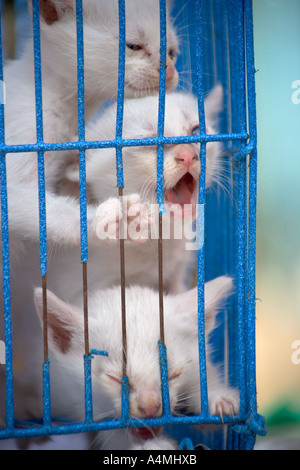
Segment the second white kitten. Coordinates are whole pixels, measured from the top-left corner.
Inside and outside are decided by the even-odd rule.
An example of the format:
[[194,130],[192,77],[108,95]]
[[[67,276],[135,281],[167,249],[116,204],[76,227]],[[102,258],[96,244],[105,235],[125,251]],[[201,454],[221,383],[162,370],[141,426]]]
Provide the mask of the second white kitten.
[[[159,352],[158,341],[160,337],[158,309],[158,293],[150,289],[133,286],[126,290],[127,320],[127,374],[129,382],[129,415],[142,423],[144,419],[159,417],[163,412]],[[83,363],[84,341],[83,316],[80,309],[62,301],[53,294],[48,291],[48,318],[50,346],[54,354],[51,364],[52,378],[52,405],[53,415],[80,420],[84,419],[83,386]],[[186,411],[198,415],[201,411],[199,366],[198,357],[197,300],[197,288],[182,294],[164,296],[165,314],[165,339],[167,350],[169,390],[171,411],[174,415],[185,405]],[[108,357],[95,355],[92,360],[92,373],[94,416],[96,420],[105,417],[117,419],[121,413],[122,353],[123,348],[120,312],[120,287],[112,289],[95,291],[89,298],[90,315],[89,319],[90,349],[107,351]],[[109,449],[125,449],[130,447],[154,449],[158,446],[175,445],[160,437],[160,428],[155,427],[150,429],[138,427],[100,433],[93,446]],[[209,411],[211,415],[233,415],[239,412],[239,392],[222,384],[217,368],[210,361],[207,347],[207,372]],[[215,316],[232,291],[232,279],[224,276],[209,282],[205,285],[205,306],[206,340],[215,326]],[[42,321],[42,289],[35,289],[35,304],[40,318]]]
[[[126,285],[137,284],[157,288],[157,227],[158,209],[156,196],[157,174],[157,146],[123,147],[124,185],[123,193],[127,197],[125,214],[118,196],[116,172],[116,157],[114,148],[86,151],[86,170],[89,201],[95,204],[103,202],[98,208],[95,229],[98,237],[103,236],[103,247],[90,246],[89,252],[90,288],[107,287],[119,282],[119,250],[115,240],[119,234],[119,223],[121,219],[127,223],[128,230],[128,240],[126,244]],[[166,145],[164,149],[163,193],[166,212],[163,216],[164,284],[166,291],[178,292],[184,290],[184,275],[192,253],[189,249],[190,237],[195,237],[195,233],[191,231],[198,201],[199,177],[201,172],[199,143],[184,143],[176,145]],[[199,119],[197,99],[191,94],[173,92],[166,95],[165,136],[170,137],[199,134]],[[152,138],[157,136],[158,108],[158,97],[147,97],[141,99],[125,101],[123,132],[124,139]],[[96,123],[87,130],[87,140],[112,140],[115,136],[116,106],[111,106]],[[216,185],[222,169],[221,157],[223,148],[219,142],[211,142],[207,144],[206,168],[206,188]],[[223,91],[221,86],[216,86],[208,95],[205,102],[207,132],[211,134],[216,133],[219,114],[223,105]],[[79,180],[78,161],[76,153],[66,172],[67,180],[74,182]],[[70,267],[69,272],[74,274],[74,259],[66,254],[66,266]],[[132,243],[133,240],[145,243]],[[68,276],[66,271],[64,282]],[[129,233],[133,228],[133,235]]]

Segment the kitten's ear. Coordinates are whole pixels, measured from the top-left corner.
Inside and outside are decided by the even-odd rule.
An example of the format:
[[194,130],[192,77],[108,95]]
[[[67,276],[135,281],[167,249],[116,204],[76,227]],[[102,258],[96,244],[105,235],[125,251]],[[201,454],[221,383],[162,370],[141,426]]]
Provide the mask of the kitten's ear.
[[[48,332],[49,344],[53,352],[65,355],[75,350],[75,349],[83,351],[83,339],[84,335],[82,315],[81,311],[74,307],[64,302],[51,292],[47,290],[47,314]],[[43,322],[43,292],[41,288],[36,288],[34,292],[34,302],[40,321]]]
[[218,125],[220,114],[224,108],[224,93],[223,88],[219,83],[211,90],[205,99],[205,109],[206,125],[208,129],[207,132],[210,133],[214,133],[218,129]]
[[[40,17],[49,25],[50,25],[59,20],[64,13],[69,10],[75,10],[75,4],[76,6],[75,0],[39,0],[40,13]],[[28,9],[30,14],[32,15],[32,0],[28,0]]]
[[[218,313],[225,303],[233,291],[233,279],[227,276],[221,276],[211,281],[205,283],[205,317],[206,333],[207,335],[212,331],[215,326],[215,319]],[[176,303],[176,310],[179,314],[183,325],[187,326],[188,330],[192,326],[193,331],[197,335],[197,330],[196,326],[197,322],[198,300],[198,288],[196,287],[187,292],[180,294],[175,297]]]
[[210,333],[213,329],[215,325],[215,320],[216,316],[227,300],[233,292],[234,289],[233,280],[230,276],[220,276],[210,281],[205,283],[205,315],[206,321],[207,333]]

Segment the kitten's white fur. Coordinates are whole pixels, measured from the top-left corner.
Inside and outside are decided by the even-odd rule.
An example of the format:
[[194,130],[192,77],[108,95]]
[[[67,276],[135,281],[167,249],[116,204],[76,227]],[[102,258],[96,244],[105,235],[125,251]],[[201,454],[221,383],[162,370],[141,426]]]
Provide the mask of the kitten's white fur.
[[[127,322],[127,372],[130,388],[129,401],[130,415],[142,421],[146,417],[160,416],[162,412],[158,340],[159,336],[158,293],[150,289],[137,286],[126,288]],[[48,292],[49,345],[55,356],[51,359],[52,387],[52,406],[53,414],[79,420],[83,419],[83,358],[84,346],[83,315],[79,309],[62,301],[53,294]],[[90,348],[108,351],[108,357],[96,356],[92,359],[92,377],[94,404],[94,415],[96,419],[105,415],[114,418],[120,417],[121,407],[122,354],[122,336],[120,316],[120,287],[102,291],[98,290],[89,296],[89,322]],[[165,314],[165,338],[167,349],[170,403],[172,413],[184,401],[187,411],[197,414],[201,412],[200,399],[200,383],[198,357],[197,311],[197,288],[182,294],[164,296]],[[210,414],[237,414],[239,407],[239,395],[237,391],[222,384],[217,368],[209,360],[208,350],[207,369]],[[121,430],[113,432],[108,431],[99,434],[95,445],[110,449],[139,448],[166,448],[176,445],[163,438],[156,438],[146,442],[138,437],[137,443],[131,431]],[[206,340],[214,328],[216,313],[232,291],[232,279],[224,276],[205,284],[205,294]],[[39,287],[35,292],[35,304],[40,318],[42,321],[42,291]],[[35,339],[41,341],[42,336],[41,331]]]
[[[158,233],[157,227],[148,234],[148,227],[152,219],[157,222],[158,209],[148,213],[147,208],[156,203],[157,147],[124,147],[123,152],[124,178],[124,195],[128,197],[129,205],[134,205],[133,209],[146,209],[146,213],[143,219],[146,230],[147,241],[141,245],[127,241],[126,246],[126,279],[127,285],[138,283],[153,288],[157,288],[157,240],[149,237]],[[121,209],[116,186],[116,161],[114,148],[86,151],[86,174],[89,199],[94,203],[104,202],[98,208],[96,220],[96,230],[110,221],[112,229],[117,228],[113,223],[119,215]],[[167,193],[171,201],[186,200],[186,204],[198,202],[198,182],[201,169],[199,159],[195,158],[189,169],[182,163],[181,158],[186,152],[194,152],[198,158],[201,150],[199,144],[166,145],[164,152],[164,190],[166,207],[168,208]],[[168,211],[163,217],[164,234],[171,234],[163,241],[164,257],[164,286],[167,291],[178,292],[184,290],[184,275],[192,252],[186,250],[185,230],[192,228],[192,217],[183,219],[177,216],[172,218]],[[135,139],[157,137],[158,97],[148,97],[134,100],[126,100],[124,108],[123,137]],[[165,135],[169,137],[191,135],[193,129],[199,126],[198,104],[196,98],[186,93],[171,92],[166,95]],[[118,243],[105,241],[102,247],[90,246],[89,252],[90,288],[108,287],[119,282],[119,256]],[[116,113],[116,108],[112,105],[100,119],[87,130],[87,140],[109,140],[114,138]],[[223,104],[222,86],[216,86],[208,95],[205,102],[206,116],[206,126],[209,133],[217,132],[217,119]],[[219,142],[207,143],[206,172],[206,188],[216,184],[221,170],[221,156],[222,148]],[[180,198],[176,189],[178,181],[188,173],[192,176],[194,187],[191,195],[185,187]],[[66,175],[69,180],[78,182],[78,160],[74,159],[67,168]],[[173,226],[182,228],[182,220],[185,222],[182,239],[175,239]],[[65,263],[67,267],[74,265],[70,272],[75,272],[74,258],[69,250]],[[67,272],[64,276],[64,283],[68,276]]]
[[[14,330],[14,358],[22,369],[26,362],[24,351],[28,346],[28,339],[36,335],[32,318],[33,305],[32,298],[32,286],[40,284],[39,261],[39,250],[35,244],[28,241],[24,255],[19,257],[19,265],[23,268],[12,272],[12,296],[15,325]],[[82,270],[80,260],[80,246],[49,251],[47,278],[49,289],[62,299],[78,306],[82,306]],[[129,148],[124,151],[125,192],[132,196],[132,191],[138,191],[137,200],[144,196],[142,202],[154,202],[156,171],[156,148]],[[96,247],[89,246],[88,277],[89,292],[111,287],[119,284],[120,277],[119,268],[119,249],[117,241],[104,240]],[[137,284],[157,288],[157,240],[149,240],[145,243],[139,245],[131,241],[126,242],[126,284]],[[115,182],[115,160],[114,151],[110,150],[87,152],[87,174],[91,200],[98,201],[116,193]],[[198,123],[198,112],[196,99],[190,95],[171,93],[166,96],[166,136],[187,135]],[[157,97],[149,97],[143,99],[126,101],[124,111],[124,135],[132,137],[148,137],[155,132],[157,121]],[[182,273],[185,268],[189,254],[184,248],[185,240],[171,240],[164,240],[164,273],[165,289],[174,292],[183,290]],[[175,158],[184,149],[185,145],[166,147],[164,175],[171,182],[169,188],[183,175],[180,162],[176,163]],[[207,176],[208,186],[212,183],[219,169],[220,145],[212,142],[207,149]],[[211,126],[220,109],[222,98],[222,91],[218,86],[208,97],[206,102],[207,118],[207,125]],[[115,109],[111,107],[95,127],[102,132],[101,137],[112,138]],[[146,197],[141,187],[150,177],[152,186],[150,196]],[[200,170],[199,160],[193,166],[194,177],[198,178]],[[109,200],[98,206],[103,209],[109,207]],[[195,144],[191,147],[199,154],[199,145]],[[71,178],[77,173],[71,166]],[[62,215],[57,214],[58,226]],[[116,199],[112,198],[110,202],[115,203]],[[94,128],[90,134],[95,136]]]
[[[41,64],[43,95],[44,141],[52,143],[69,141],[78,132],[77,115],[77,68],[75,0],[40,0],[41,20]],[[87,123],[103,101],[116,96],[117,92],[118,62],[118,0],[83,0],[84,38],[85,111]],[[131,97],[152,93],[157,90],[159,75],[159,2],[150,0],[131,0],[126,2],[127,26],[127,41],[136,42],[141,46],[141,50],[134,51],[126,47],[126,80],[125,95]],[[5,135],[7,144],[28,144],[36,142],[36,130],[33,47],[32,40],[29,40],[20,59],[7,64],[4,70],[4,80],[6,84]],[[14,254],[21,240],[38,240],[39,226],[37,175],[36,155],[31,153],[7,155],[7,174],[9,225]],[[60,152],[45,153],[46,190],[48,242],[58,244],[76,244],[80,241],[78,203],[72,199],[55,194],[55,185],[60,178],[64,161]],[[178,49],[177,40],[168,12],[167,28],[168,51]],[[173,75],[167,82],[167,89],[173,89],[177,83],[177,73],[174,68],[174,61],[168,56],[168,65],[173,69]],[[89,233],[91,241],[95,240],[92,235],[93,229],[91,224],[95,213],[92,209],[88,213]],[[53,16],[57,15],[57,20],[53,22]]]
[[[44,142],[69,142],[78,133],[77,112],[77,69],[75,0],[40,0],[41,20],[41,65],[43,93]],[[27,320],[32,308],[31,288],[40,283],[39,263],[39,214],[37,158],[36,154],[25,152],[7,155],[7,181],[11,268],[11,289],[13,320],[17,324],[14,330],[15,358],[19,351],[18,334],[23,335],[21,327],[31,330]],[[83,8],[85,59],[84,66],[86,123],[104,100],[115,97],[117,92],[118,50],[118,27],[117,0],[83,0]],[[126,32],[128,41],[136,41],[143,47],[135,52],[126,46],[126,80],[125,95],[131,97],[154,93],[157,89],[159,72],[159,0],[128,0],[126,4],[127,25]],[[10,145],[35,143],[37,138],[36,130],[33,43],[31,39],[24,45],[24,53],[19,59],[7,63],[4,69],[4,80],[6,84],[5,126],[5,142]],[[80,267],[80,256],[76,250],[80,242],[80,213],[78,199],[56,193],[57,185],[62,176],[62,169],[65,164],[63,152],[46,152],[45,160],[47,238],[49,253],[57,247],[72,245],[72,254]],[[175,51],[174,61],[168,56],[168,67],[174,67],[177,46],[177,39],[169,17],[169,5],[168,1],[167,36],[168,48]],[[98,243],[94,223],[97,205],[87,207],[89,243]],[[167,89],[173,89],[177,83],[176,70],[166,83]],[[50,23],[56,14],[58,20]],[[135,82],[136,90],[129,86]]]
[[[28,316],[33,308],[31,291],[33,286],[40,284],[39,259],[39,247],[28,240],[25,251],[18,259],[18,269],[13,269],[11,274],[12,284],[12,302],[16,326],[14,330],[16,347],[23,340],[25,330],[30,334],[30,326],[28,322]],[[104,201],[99,207],[102,211],[95,220],[99,224],[105,213],[105,207],[110,215],[118,210],[119,201],[114,197],[117,193],[116,185],[115,150],[87,151],[87,177],[92,209],[96,212],[98,203]],[[82,274],[80,246],[52,249],[50,244],[47,278],[49,289],[65,301],[79,305],[82,300]],[[126,148],[124,152],[124,168],[125,184],[124,193],[134,197],[135,201],[145,204],[155,201],[156,169],[156,148]],[[120,256],[119,245],[116,240],[98,240],[98,246],[89,245],[88,266],[88,283],[90,292],[100,288],[109,288],[120,283]],[[154,288],[158,287],[157,262],[157,240],[148,240],[144,243],[126,242],[125,252],[126,272],[126,285],[137,284]],[[186,135],[198,122],[197,100],[192,96],[174,92],[166,95],[166,135]],[[148,97],[143,99],[126,101],[124,111],[124,135],[133,137],[149,136],[153,133],[157,123],[157,97]],[[166,291],[177,292],[185,290],[184,276],[187,265],[193,252],[185,250],[186,239],[179,240],[172,238],[163,241],[164,259],[164,287]],[[186,147],[185,145],[166,147],[164,178],[174,182],[182,176],[181,164],[175,161],[175,156]],[[207,145],[207,177],[208,185],[212,184],[219,169],[220,143],[212,143]],[[92,136],[111,138],[114,126],[115,108],[108,110],[92,130],[88,131]],[[220,108],[222,101],[222,91],[218,86],[207,98],[206,105],[208,126],[212,123]],[[61,228],[63,215],[58,204],[55,214],[56,225]],[[193,166],[194,177],[199,177],[200,165],[198,160]],[[78,166],[76,172],[72,164],[68,171],[72,178],[78,177]],[[199,153],[199,144],[192,147]]]

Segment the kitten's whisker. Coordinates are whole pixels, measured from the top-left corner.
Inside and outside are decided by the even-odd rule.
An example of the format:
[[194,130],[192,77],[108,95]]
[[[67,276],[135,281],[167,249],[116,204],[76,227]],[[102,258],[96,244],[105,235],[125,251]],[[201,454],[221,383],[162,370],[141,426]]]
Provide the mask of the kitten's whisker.
[[108,417],[114,417],[114,413],[115,414],[113,410],[109,410],[111,411],[104,412],[100,414],[94,416],[94,421],[100,421]]
[[[184,10],[189,4],[191,1],[192,0],[188,0],[182,7],[178,12],[175,17],[171,17],[171,21],[173,25],[174,25],[179,16],[180,15],[181,15]],[[177,29],[176,32],[177,34]]]
[[142,424],[141,428],[142,427],[146,429],[151,433],[153,438],[157,437],[156,436],[154,430],[150,426],[146,425],[145,424],[142,418],[136,417],[134,415],[134,419],[135,419],[141,423]]

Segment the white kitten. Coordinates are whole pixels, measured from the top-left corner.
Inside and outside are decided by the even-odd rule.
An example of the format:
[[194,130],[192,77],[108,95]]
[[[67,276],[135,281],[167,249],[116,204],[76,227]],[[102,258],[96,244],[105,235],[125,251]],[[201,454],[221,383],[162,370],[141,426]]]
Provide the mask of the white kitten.
[[[131,417],[140,420],[162,416],[161,383],[158,342],[159,336],[158,293],[150,289],[137,286],[126,288],[127,330],[127,374],[129,382],[129,412]],[[84,419],[83,386],[83,363],[84,341],[83,316],[80,309],[62,301],[53,294],[48,291],[48,311],[49,343],[54,355],[51,362],[52,384],[52,412],[54,416],[61,416],[78,420]],[[114,419],[120,417],[121,408],[122,354],[122,334],[120,316],[120,287],[103,291],[99,290],[89,296],[89,323],[90,349],[106,350],[109,357],[93,355],[92,364],[92,374],[94,418],[99,420],[105,416]],[[184,398],[187,411],[196,414],[201,412],[200,397],[200,382],[198,356],[197,301],[197,288],[182,294],[165,296],[165,339],[167,351],[170,403],[171,411],[176,414],[177,407],[181,407]],[[96,438],[96,446],[110,449],[139,448],[172,448],[175,444],[163,438],[156,437],[161,429],[153,428],[148,434],[143,426],[129,430],[107,431]],[[237,391],[222,384],[218,371],[209,359],[208,349],[207,373],[210,415],[232,415],[239,412],[239,395]],[[225,275],[205,284],[205,295],[206,339],[215,326],[215,317],[220,307],[232,292],[232,280]],[[39,287],[35,292],[35,303],[40,319],[42,319],[42,292]],[[144,441],[149,434],[154,436],[154,440]],[[37,337],[41,338],[41,332]]]
[[[105,235],[106,224],[109,238],[115,238],[118,234],[118,222],[121,217],[127,221],[129,230],[139,225],[146,239],[144,244],[126,243],[126,285],[137,284],[157,288],[157,226],[158,208],[154,206],[156,202],[157,160],[157,146],[124,147],[123,152],[124,176],[124,195],[128,196],[128,214],[123,214],[116,187],[116,166],[115,149],[87,150],[86,155],[86,170],[89,199],[95,204],[104,201],[98,208],[95,229],[98,236]],[[184,290],[184,276],[191,254],[186,248],[198,200],[198,186],[200,171],[200,144],[165,145],[163,174],[164,182],[164,201],[167,211],[163,216],[164,286],[167,291],[177,292]],[[170,92],[166,96],[165,133],[166,137],[185,136],[199,133],[198,104],[196,98],[189,94]],[[139,99],[125,101],[124,112],[123,137],[127,139],[151,138],[157,136],[158,97],[147,97]],[[89,264],[91,288],[108,287],[119,282],[119,249],[114,241],[103,243],[104,248],[89,246]],[[87,130],[88,140],[109,140],[114,138],[116,113],[116,106],[111,106],[98,121]],[[220,142],[209,142],[207,146],[206,169],[206,188],[216,184],[222,168],[221,159],[222,148]],[[207,97],[205,103],[207,132],[217,133],[216,122],[223,104],[222,86],[216,86]],[[78,163],[72,162],[67,169],[66,176],[71,181],[78,181]],[[74,257],[69,254],[64,260],[66,267],[73,266],[69,272],[75,272]],[[68,277],[67,271],[63,276],[65,282]],[[175,217],[170,216],[175,206]],[[138,218],[140,210],[142,217]],[[62,264],[61,256],[58,262]],[[64,270],[62,265],[59,271]]]
[[[41,24],[41,65],[43,92],[44,141],[52,143],[67,142],[78,132],[77,113],[78,102],[77,95],[76,0],[40,0]],[[85,111],[87,123],[103,101],[116,96],[118,77],[118,0],[83,0],[84,38]],[[130,97],[143,95],[157,91],[159,80],[159,0],[128,0],[126,4],[127,25],[126,32],[127,38],[126,57],[125,94]],[[7,64],[4,71],[4,80],[6,84],[5,135],[7,144],[32,144],[36,142],[36,129],[33,42],[29,40],[20,59]],[[38,240],[39,232],[38,196],[36,154],[28,153],[7,155],[7,171],[9,226],[15,249],[21,240]],[[80,239],[79,228],[79,210],[77,201],[54,194],[55,186],[60,177],[64,161],[60,152],[53,152],[45,154],[48,242],[59,244],[78,244]],[[173,89],[177,84],[178,76],[174,65],[178,47],[175,33],[169,18],[168,8],[167,30],[168,52],[166,79],[166,89]],[[88,214],[90,240],[93,241],[93,230],[91,224],[94,214],[92,210]],[[60,223],[56,224],[59,216]],[[32,5],[29,0],[30,10]]]

